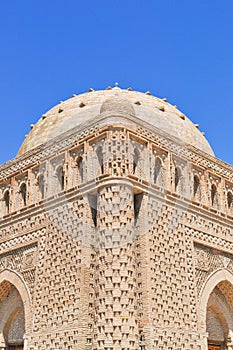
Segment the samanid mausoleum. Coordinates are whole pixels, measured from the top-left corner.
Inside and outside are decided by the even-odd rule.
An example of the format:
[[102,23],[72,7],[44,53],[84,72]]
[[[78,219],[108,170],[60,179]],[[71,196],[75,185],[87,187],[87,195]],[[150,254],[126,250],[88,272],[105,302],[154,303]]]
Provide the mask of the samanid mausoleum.
[[91,90],[81,95],[76,95],[54,107],[42,116],[26,137],[15,158],[0,167],[1,215],[0,228],[0,349],[51,350],[233,350],[233,167],[216,158],[204,135],[183,113],[163,99],[129,89],[123,90],[117,86],[100,91]]

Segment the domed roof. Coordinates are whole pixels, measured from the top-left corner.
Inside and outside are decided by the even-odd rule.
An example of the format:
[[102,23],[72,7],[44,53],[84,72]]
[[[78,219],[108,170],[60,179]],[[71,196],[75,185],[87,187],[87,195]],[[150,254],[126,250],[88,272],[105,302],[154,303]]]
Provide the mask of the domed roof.
[[129,99],[123,98],[124,97],[117,95],[115,95],[105,100],[102,105],[100,109],[100,112],[101,114],[106,112],[110,113],[112,112],[113,113],[128,114],[132,116],[135,116],[135,111],[132,104]]
[[77,126],[90,122],[100,115],[100,113],[105,114],[120,115],[125,114],[129,116],[138,118],[145,122],[154,126],[166,133],[174,137],[179,138],[182,142],[192,145],[210,155],[214,155],[213,151],[205,137],[198,129],[197,125],[193,124],[187,117],[174,106],[168,103],[165,99],[161,99],[151,96],[149,92],[145,93],[138,92],[131,89],[125,90],[115,87],[116,88],[96,91],[91,89],[86,93],[78,95],[74,95],[69,99],[57,105],[51,109],[39,119],[25,139],[18,152],[18,156],[48,141]]

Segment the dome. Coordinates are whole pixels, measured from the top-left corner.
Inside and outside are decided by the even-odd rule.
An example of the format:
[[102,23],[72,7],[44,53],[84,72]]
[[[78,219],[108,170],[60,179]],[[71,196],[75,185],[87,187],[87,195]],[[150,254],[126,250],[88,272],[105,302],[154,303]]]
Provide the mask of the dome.
[[100,109],[100,112],[101,114],[106,112],[109,113],[127,114],[132,115],[130,116],[135,116],[135,112],[132,104],[128,99],[120,97],[119,95],[115,95],[115,96],[105,100],[102,105]]
[[57,105],[51,109],[40,118],[36,124],[31,126],[31,131],[26,137],[18,152],[18,156],[21,155],[75,127],[87,124],[95,119],[101,114],[115,115],[124,114],[136,119],[137,118],[146,123],[151,125],[172,136],[180,139],[183,143],[192,145],[202,151],[211,155],[215,155],[204,135],[198,130],[198,126],[194,124],[181,112],[174,106],[170,104],[164,99],[160,99],[147,93],[136,92],[131,89],[125,90],[115,87],[116,88],[96,91],[91,89],[89,92],[78,95],[74,95],[69,99]]

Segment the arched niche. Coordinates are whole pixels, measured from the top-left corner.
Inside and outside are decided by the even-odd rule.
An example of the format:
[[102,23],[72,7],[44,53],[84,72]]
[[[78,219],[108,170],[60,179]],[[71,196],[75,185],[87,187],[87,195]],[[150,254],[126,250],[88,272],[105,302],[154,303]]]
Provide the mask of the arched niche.
[[207,333],[206,349],[233,349],[233,276],[227,269],[221,269],[212,273],[208,278],[200,293],[200,299],[198,311],[198,323],[201,331]]
[[29,334],[31,329],[31,302],[29,292],[22,278],[16,273],[10,270],[5,270],[0,273],[0,349],[2,350],[14,348],[17,345],[19,349],[27,350],[27,334]]

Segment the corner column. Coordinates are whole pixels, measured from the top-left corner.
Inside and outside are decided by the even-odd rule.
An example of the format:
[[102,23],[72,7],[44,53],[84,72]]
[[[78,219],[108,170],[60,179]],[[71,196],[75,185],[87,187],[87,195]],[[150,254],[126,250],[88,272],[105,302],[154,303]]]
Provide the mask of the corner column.
[[130,184],[121,179],[117,179],[117,183],[113,185],[106,185],[99,190],[98,207],[99,249],[99,272],[97,306],[97,349],[116,350],[134,350],[138,349],[138,333],[137,316],[136,293],[136,276],[135,253],[134,226],[134,203],[133,190]]

